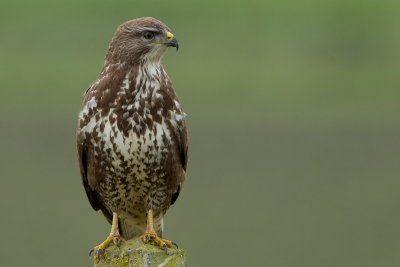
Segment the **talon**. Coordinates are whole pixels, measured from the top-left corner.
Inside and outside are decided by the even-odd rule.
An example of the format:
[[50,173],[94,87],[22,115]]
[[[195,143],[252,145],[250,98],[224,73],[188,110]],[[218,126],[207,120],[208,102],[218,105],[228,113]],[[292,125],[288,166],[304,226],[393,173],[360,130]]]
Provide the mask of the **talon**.
[[153,222],[153,211],[150,209],[147,214],[147,224],[146,231],[140,237],[142,241],[143,241],[146,245],[150,238],[151,244],[157,246],[162,249],[166,251],[165,252],[168,256],[168,247],[172,248],[174,244],[177,247],[176,243],[170,241],[165,239],[160,238],[156,233],[154,229]]
[[95,250],[97,249],[97,259],[95,260],[100,260],[105,251],[109,245],[113,243],[114,243],[119,249],[121,241],[122,242],[126,240],[119,234],[118,227],[118,216],[114,211],[113,213],[113,217],[112,228],[111,232],[104,242],[103,242],[97,246],[96,246],[89,252],[89,256]]
[[178,243],[176,243],[172,241],[171,242],[175,247],[176,245],[177,250],[179,248],[177,244]]
[[102,249],[99,248],[97,252],[98,255],[97,256],[100,260],[100,257],[102,253]]
[[93,252],[94,252],[94,248],[92,248],[89,252],[89,257],[91,257]]

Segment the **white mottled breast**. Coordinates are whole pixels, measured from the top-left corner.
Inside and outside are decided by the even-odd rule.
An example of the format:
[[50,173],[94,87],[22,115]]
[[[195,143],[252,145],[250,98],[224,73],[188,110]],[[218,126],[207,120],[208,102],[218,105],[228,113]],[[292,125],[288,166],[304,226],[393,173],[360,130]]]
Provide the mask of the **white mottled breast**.
[[[178,121],[184,119],[183,113],[178,101],[174,102],[175,108],[169,111],[170,115],[168,119],[163,117],[160,122],[155,122],[150,114],[150,110],[153,106],[152,101],[144,103],[141,114],[139,114],[140,100],[145,99],[149,94],[153,94],[150,99],[163,98],[159,92],[160,88],[160,79],[156,76],[161,74],[162,70],[166,76],[165,71],[160,69],[158,65],[147,65],[145,74],[139,67],[139,73],[136,79],[136,85],[142,81],[143,86],[142,90],[139,90],[131,104],[117,107],[116,103],[123,97],[126,97],[132,88],[129,88],[129,73],[127,73],[112,104],[106,116],[101,116],[103,109],[97,109],[97,103],[95,97],[91,98],[82,109],[80,117],[82,119],[89,114],[89,110],[98,110],[91,117],[88,123],[81,128],[81,133],[91,142],[95,149],[95,155],[103,161],[99,162],[106,172],[122,175],[128,169],[131,171],[130,176],[137,180],[145,180],[148,176],[145,163],[152,165],[152,172],[158,172],[159,175],[163,175],[162,170],[157,168],[161,168],[163,161],[168,153],[167,146],[173,143],[170,130],[165,120],[169,120],[170,124],[174,127],[178,127]],[[118,123],[121,118],[118,118],[117,113],[122,113],[122,120],[129,123],[131,129],[126,136],[118,127]],[[153,120],[153,127],[148,129],[145,123],[146,119]],[[136,132],[141,131],[144,126],[146,128],[143,134],[137,136]],[[139,119],[139,123],[135,123],[133,119],[135,113]],[[161,107],[157,112],[160,116],[163,111]],[[98,155],[97,148],[101,148],[101,155]],[[114,177],[109,176],[108,179],[115,179],[115,174]],[[128,166],[122,167],[124,163],[128,163]],[[155,140],[157,144],[157,150],[154,145]],[[105,181],[107,185],[113,181]],[[105,127],[101,131],[101,124]]]
[[[166,127],[165,120],[160,123],[153,123],[153,129],[145,129],[145,134],[137,136],[137,135],[133,128],[141,128],[145,125],[131,123],[132,129],[127,136],[117,128],[118,120],[113,108],[112,107],[106,117],[101,117],[97,122],[95,114],[87,125],[82,128],[82,132],[88,134],[92,135],[91,141],[95,148],[98,146],[100,142],[95,142],[95,137],[99,137],[104,145],[102,149],[105,154],[108,149],[111,149],[111,156],[114,160],[113,165],[118,166],[121,158],[116,153],[122,155],[124,161],[131,161],[136,163],[143,161],[151,162],[160,161],[162,152],[167,152],[162,136],[163,133],[171,143],[170,130]],[[150,150],[155,140],[160,144],[160,149],[157,151]],[[144,118],[148,116],[151,117],[151,114],[145,114],[139,117],[144,121]],[[104,130],[100,133],[100,125],[104,122]],[[117,151],[113,149],[113,143],[116,144]],[[146,156],[146,153],[151,153],[153,157]],[[115,119],[113,123],[110,122],[112,117]],[[128,118],[128,121],[132,122],[133,121]]]

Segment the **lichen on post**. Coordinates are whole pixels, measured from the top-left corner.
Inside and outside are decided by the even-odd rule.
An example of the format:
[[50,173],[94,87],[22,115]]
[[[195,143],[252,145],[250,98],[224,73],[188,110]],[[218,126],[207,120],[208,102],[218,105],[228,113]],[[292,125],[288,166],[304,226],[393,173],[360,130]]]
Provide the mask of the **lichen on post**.
[[113,244],[108,247],[104,252],[103,256],[99,259],[96,254],[94,257],[94,267],[112,267],[116,266],[131,267],[151,267],[156,266],[163,267],[176,266],[181,267],[185,266],[185,254],[184,250],[173,248],[168,248],[168,254],[157,246],[149,244],[144,244],[140,238],[135,238],[122,243],[119,248]]

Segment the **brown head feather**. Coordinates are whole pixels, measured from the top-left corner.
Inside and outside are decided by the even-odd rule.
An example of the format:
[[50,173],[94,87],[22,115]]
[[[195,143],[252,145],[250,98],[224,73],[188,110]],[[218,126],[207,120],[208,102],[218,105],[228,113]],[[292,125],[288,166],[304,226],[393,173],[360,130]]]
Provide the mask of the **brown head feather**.
[[[150,17],[135,19],[124,23],[118,27],[110,44],[108,52],[106,56],[106,62],[113,63],[122,62],[126,62],[132,65],[135,65],[146,59],[146,55],[154,53],[156,56],[155,60],[160,60],[162,56],[166,51],[167,47],[164,45],[155,45],[154,42],[165,41],[166,35],[170,30],[165,24],[158,20]],[[150,32],[154,33],[154,38],[150,40],[146,39],[144,35],[146,32]]]

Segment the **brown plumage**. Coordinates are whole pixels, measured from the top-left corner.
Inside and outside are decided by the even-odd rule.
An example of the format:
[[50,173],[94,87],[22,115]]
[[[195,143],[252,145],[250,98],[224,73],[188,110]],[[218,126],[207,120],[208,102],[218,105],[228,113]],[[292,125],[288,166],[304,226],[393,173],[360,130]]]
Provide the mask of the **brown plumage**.
[[170,45],[178,48],[177,40],[163,23],[153,18],[142,18],[129,21],[118,27],[110,44],[103,69],[97,79],[86,91],[84,100],[78,123],[77,136],[78,157],[82,180],[88,199],[95,210],[101,210],[111,224],[113,216],[117,216],[121,235],[127,239],[143,234],[146,230],[146,216],[151,209],[154,220],[154,229],[158,237],[162,235],[162,219],[167,210],[176,200],[186,177],[187,155],[188,150],[185,117],[171,82],[160,60]]

